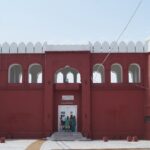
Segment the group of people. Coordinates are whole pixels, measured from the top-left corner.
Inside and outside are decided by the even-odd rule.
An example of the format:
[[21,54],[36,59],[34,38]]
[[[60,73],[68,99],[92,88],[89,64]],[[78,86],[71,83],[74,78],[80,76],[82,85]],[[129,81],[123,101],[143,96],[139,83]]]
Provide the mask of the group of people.
[[61,127],[62,132],[63,131],[70,132],[68,131],[75,132],[76,128],[76,117],[75,116],[71,114],[69,118],[69,116],[65,117],[65,115],[61,115],[60,119]]

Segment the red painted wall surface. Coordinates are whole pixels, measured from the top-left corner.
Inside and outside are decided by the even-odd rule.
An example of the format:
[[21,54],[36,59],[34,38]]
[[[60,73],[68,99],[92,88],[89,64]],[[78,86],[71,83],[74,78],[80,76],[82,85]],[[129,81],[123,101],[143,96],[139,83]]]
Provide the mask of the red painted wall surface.
[[[146,75],[148,76],[146,77],[147,81],[145,85],[147,87],[146,92],[146,98],[144,106],[145,107],[145,111],[144,114],[145,112],[144,116],[149,116],[150,118],[150,55],[148,55],[146,61],[147,63],[146,67],[147,71]],[[149,121],[145,121],[145,138],[150,139],[150,119]]]
[[134,136],[135,135],[141,138],[143,138],[144,127],[143,110],[143,99],[144,93],[143,91],[127,90],[104,90],[100,88],[97,88],[93,90],[92,95],[92,128],[93,138],[102,138],[103,136],[107,136],[111,138],[124,138],[130,135]]
[[[150,84],[150,71],[149,67],[150,61],[148,53],[144,54],[140,53],[135,54],[131,53],[126,54],[120,53],[110,55],[104,64],[105,70],[105,83],[101,84],[93,84],[91,80],[93,64],[102,63],[107,54],[101,53],[97,54],[84,51],[86,52],[47,52],[44,54],[1,54],[0,57],[0,134],[8,137],[21,138],[44,137],[49,135],[56,131],[56,126],[55,117],[57,117],[57,105],[62,102],[55,100],[63,93],[74,93],[77,97],[75,104],[79,105],[79,126],[80,124],[79,130],[86,136],[95,139],[103,138],[101,136],[108,136],[111,138],[124,138],[128,135],[135,135],[143,138],[150,139],[150,121],[144,121],[145,116],[150,116],[150,92],[149,88]],[[76,69],[80,72],[82,84],[78,85],[72,84],[66,86],[65,84],[58,85],[54,83],[54,74],[59,69],[66,66],[67,65]],[[43,84],[28,84],[28,66],[33,63],[41,63],[43,70]],[[8,70],[9,64],[18,63],[22,65],[23,71],[23,84],[8,84]],[[128,84],[128,68],[131,63],[138,63],[141,68],[141,83],[137,84]],[[121,63],[123,70],[123,83],[117,84],[110,84],[110,68],[113,63]]]
[[0,114],[0,133],[1,135],[5,135],[9,137],[16,137],[14,138],[21,137],[40,137],[42,136],[43,124],[43,104],[42,99],[43,101],[43,96],[42,91],[32,90],[27,90],[29,91],[23,90],[20,91],[14,90],[10,91],[1,91],[0,94],[0,104],[1,102],[0,109],[1,113]]
[[[94,84],[91,86],[92,96],[92,138],[102,138],[103,136],[107,136],[111,138],[124,138],[128,136],[128,135],[135,136],[135,135],[141,138],[145,138],[145,132],[147,132],[147,128],[145,131],[144,115],[145,109],[146,96],[147,88],[146,90],[147,78],[147,56],[144,54],[111,54],[107,60],[104,64],[105,70],[105,83],[101,84]],[[141,69],[141,83],[135,84],[128,83],[128,68],[131,63],[136,63],[140,65]],[[123,83],[115,84],[110,84],[110,72],[112,63],[118,63],[122,65],[123,73]],[[92,66],[103,61],[106,55],[107,54],[96,55],[98,54],[92,54]]]

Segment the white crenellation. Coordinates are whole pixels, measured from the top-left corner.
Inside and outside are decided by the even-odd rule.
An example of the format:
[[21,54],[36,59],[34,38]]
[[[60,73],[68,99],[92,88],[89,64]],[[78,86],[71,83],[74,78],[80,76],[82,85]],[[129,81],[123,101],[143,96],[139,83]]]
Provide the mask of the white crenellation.
[[101,51],[102,47],[100,42],[96,41],[93,46],[92,49],[93,47],[93,52],[97,52]]
[[12,44],[11,42],[10,48],[9,48],[11,53],[18,53],[18,49],[17,44],[13,42]]
[[35,52],[34,48],[33,43],[29,42],[30,43],[27,43],[26,49],[26,53],[34,53]]
[[35,45],[34,49],[35,51],[35,53],[42,53],[43,52],[43,48],[41,43],[39,42],[38,41]]
[[10,53],[10,47],[8,43],[6,41],[4,44],[3,42],[2,49],[2,53],[7,53],[5,54]]
[[43,52],[45,52],[47,50],[47,46],[48,46],[47,42],[44,42],[43,46],[42,50],[43,48]]
[[127,53],[127,44],[123,41],[122,40],[119,44],[119,52],[122,53],[122,52],[125,53],[123,52]]
[[117,53],[119,50],[117,42],[113,41],[110,45],[110,51],[114,53]]
[[25,43],[21,42],[20,44],[19,42],[18,49],[18,53],[26,53],[26,47]]
[[22,42],[18,44],[14,43],[14,42],[10,44],[10,45],[6,42],[1,45],[0,46],[0,53],[6,54],[11,53],[15,54],[20,53],[24,54],[25,53],[44,53],[50,51],[89,51],[92,53],[131,53],[141,53],[150,52],[150,42],[148,41],[145,42],[145,44],[139,41],[135,43],[132,41],[128,42],[130,43],[124,43],[126,42],[122,41],[119,43],[118,43],[114,41],[109,44],[109,43],[105,41],[101,43],[98,41],[96,41],[96,42],[92,44],[90,41],[88,44],[77,45],[69,44],[63,45],[49,44],[46,42],[45,41],[42,45],[40,42],[38,42],[34,44],[31,42],[29,42],[26,44]]
[[136,52],[144,52],[144,47],[142,42],[138,41],[136,44]]
[[102,43],[102,52],[106,52],[106,53],[110,51],[110,47],[108,42],[106,41]]
[[131,41],[128,43],[127,50],[130,54],[130,52],[133,53],[131,52],[135,53],[136,51],[135,45],[134,42]]

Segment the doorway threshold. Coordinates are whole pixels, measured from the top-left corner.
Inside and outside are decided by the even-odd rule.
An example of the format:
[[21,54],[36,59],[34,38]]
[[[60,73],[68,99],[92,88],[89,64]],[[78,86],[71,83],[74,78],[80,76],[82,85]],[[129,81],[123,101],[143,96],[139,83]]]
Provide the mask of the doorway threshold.
[[46,138],[49,140],[56,141],[87,141],[91,140],[85,137],[83,137],[82,133],[78,132],[56,132],[52,134],[51,137]]

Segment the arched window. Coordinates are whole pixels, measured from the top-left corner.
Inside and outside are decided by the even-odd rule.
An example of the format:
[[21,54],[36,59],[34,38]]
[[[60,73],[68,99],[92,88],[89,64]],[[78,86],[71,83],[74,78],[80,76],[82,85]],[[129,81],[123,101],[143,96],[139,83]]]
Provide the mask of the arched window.
[[72,72],[68,72],[66,76],[66,82],[69,83],[74,83],[74,76]]
[[41,71],[38,75],[37,82],[38,83],[42,83],[42,73]]
[[111,83],[121,83],[122,81],[122,66],[119,64],[113,64],[111,67]]
[[81,77],[80,73],[77,73],[77,83],[81,83]]
[[56,83],[63,83],[64,82],[64,78],[62,73],[60,72],[57,73]]
[[141,76],[140,72],[141,74],[140,67],[138,64],[132,64],[129,66],[128,75],[128,79],[129,83],[140,83],[141,81]]
[[93,83],[104,83],[104,66],[101,64],[97,64],[93,66]]
[[28,82],[31,83],[42,83],[42,66],[39,64],[32,64],[29,66],[28,73]]
[[22,83],[22,66],[19,64],[13,64],[9,66],[8,75],[8,82],[11,83]]
[[81,83],[81,76],[79,72],[75,69],[69,66],[65,66],[64,68],[61,68],[57,70],[54,76],[55,83],[65,83],[63,82],[68,83]]

